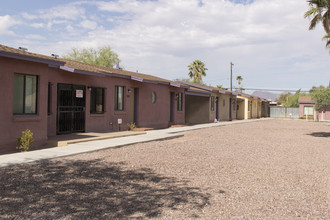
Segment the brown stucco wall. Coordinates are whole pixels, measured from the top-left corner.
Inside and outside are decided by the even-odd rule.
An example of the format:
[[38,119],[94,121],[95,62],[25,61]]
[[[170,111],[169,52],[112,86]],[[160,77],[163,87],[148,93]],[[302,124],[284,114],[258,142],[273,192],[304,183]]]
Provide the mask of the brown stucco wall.
[[[137,125],[141,127],[162,128],[168,127],[170,112],[169,106],[170,100],[170,91],[176,95],[179,91],[184,94],[184,89],[162,84],[148,83],[143,83],[124,78],[92,76],[68,72],[57,68],[52,68],[45,64],[38,63],[0,57],[0,62],[0,92],[7,95],[1,96],[1,102],[3,106],[0,110],[0,118],[1,122],[0,131],[0,151],[8,151],[9,148],[15,150],[16,142],[22,131],[28,128],[33,132],[35,141],[32,147],[38,147],[44,145],[49,137],[56,135],[57,121],[57,87],[59,83],[79,85],[85,86],[86,93],[85,120],[85,132],[100,131],[119,131],[118,118],[122,119],[121,130],[128,130],[127,124],[130,122],[131,108],[131,95],[128,91],[128,89],[138,88]],[[37,115],[13,115],[13,107],[14,73],[29,74],[38,76]],[[90,92],[87,87],[100,87],[105,88],[105,114],[90,114]],[[124,111],[114,111],[114,98],[115,86],[124,86]],[[183,96],[183,111],[177,111],[177,103],[175,97],[173,109],[174,107],[174,124],[183,124],[185,119],[184,95]],[[47,114],[48,98],[48,83],[52,83],[51,90],[51,115]],[[155,104],[151,104],[151,92],[156,91],[157,99]]]
[[330,106],[328,107],[324,107],[316,111],[316,113],[317,119],[321,121],[324,120],[330,121]]
[[38,92],[37,94],[38,100],[47,100],[47,91],[48,73],[49,69],[47,65],[5,58],[0,58],[0,78],[1,76],[0,85],[1,98],[0,119],[1,123],[0,130],[0,152],[5,151],[16,151],[15,147],[17,144],[17,138],[21,136],[21,132],[29,128],[34,134],[35,141],[32,146],[34,148],[45,143],[47,139],[47,101],[41,101],[37,103],[37,115],[13,115],[13,102],[14,80],[14,73],[29,74],[38,76]]
[[[170,119],[170,92],[174,92],[173,108],[174,124],[184,124],[184,89],[165,85],[148,83],[145,83],[141,85],[140,84],[138,97],[139,101],[139,105],[138,126],[142,127],[163,128],[168,127]],[[176,94],[181,92],[183,100],[182,102],[183,106],[183,110],[178,112],[177,107],[177,99]],[[156,93],[156,102],[153,104],[151,100],[151,95],[152,91]]]

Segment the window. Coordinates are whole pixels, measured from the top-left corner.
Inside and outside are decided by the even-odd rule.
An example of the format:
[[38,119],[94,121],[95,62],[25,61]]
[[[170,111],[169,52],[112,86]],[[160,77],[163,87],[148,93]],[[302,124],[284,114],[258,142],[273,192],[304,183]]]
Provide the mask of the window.
[[211,97],[211,111],[214,111],[214,103],[215,99],[214,98],[216,97],[212,96]]
[[156,93],[154,92],[151,93],[151,99],[153,105],[156,101]]
[[16,114],[36,114],[37,112],[37,76],[33,75],[15,74],[14,77],[14,100],[13,113]]
[[304,106],[304,115],[313,115],[313,107],[311,106]]
[[183,101],[182,98],[183,93],[178,93],[177,100],[177,111],[182,111],[183,107],[182,106]]
[[124,109],[124,87],[122,86],[115,86],[115,110],[118,111],[123,111]]
[[101,88],[92,87],[91,90],[90,113],[100,114],[104,113],[104,90],[105,89]]

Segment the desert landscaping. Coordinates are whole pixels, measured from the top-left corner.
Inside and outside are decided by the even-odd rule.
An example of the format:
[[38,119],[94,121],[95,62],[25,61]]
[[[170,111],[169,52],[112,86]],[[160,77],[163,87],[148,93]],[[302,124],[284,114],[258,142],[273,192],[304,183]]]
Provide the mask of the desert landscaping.
[[261,121],[210,128],[186,132],[183,137],[169,140],[144,143],[72,156],[0,168],[0,218],[13,218],[17,219],[36,218],[77,219],[84,218],[134,218],[183,219],[195,218],[215,219],[327,219],[329,215],[330,124],[313,122],[302,120],[279,120],[272,119]]

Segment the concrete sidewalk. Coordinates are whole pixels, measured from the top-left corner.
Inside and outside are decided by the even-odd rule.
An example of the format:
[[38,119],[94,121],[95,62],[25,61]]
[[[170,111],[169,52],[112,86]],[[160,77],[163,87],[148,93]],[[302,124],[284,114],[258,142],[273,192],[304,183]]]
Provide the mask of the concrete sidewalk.
[[221,126],[243,123],[255,122],[256,121],[271,120],[268,118],[264,119],[259,119],[245,120],[226,122],[214,123],[202,124],[190,126],[179,127],[148,131],[144,134],[108,139],[99,140],[91,141],[69,144],[64,147],[57,147],[27,152],[9,154],[5,155],[0,155],[0,167],[4,167],[14,165],[48,159],[78,154],[112,148],[120,147],[138,143],[170,139],[184,136],[183,132],[199,129]]

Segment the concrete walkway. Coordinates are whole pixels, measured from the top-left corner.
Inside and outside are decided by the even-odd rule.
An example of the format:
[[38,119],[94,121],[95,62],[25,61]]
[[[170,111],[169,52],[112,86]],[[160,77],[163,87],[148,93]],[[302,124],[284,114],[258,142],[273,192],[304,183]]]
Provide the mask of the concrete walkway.
[[38,150],[27,152],[8,154],[4,155],[0,155],[0,167],[4,167],[19,164],[60,157],[101,150],[109,148],[113,148],[125,146],[133,144],[154,141],[170,139],[184,136],[183,132],[199,129],[243,123],[256,122],[254,121],[271,120],[268,118],[263,119],[242,120],[227,122],[201,124],[190,126],[179,127],[148,131],[144,134],[129,136],[115,138],[109,139],[98,140],[76,143],[69,144],[64,147],[57,147]]

